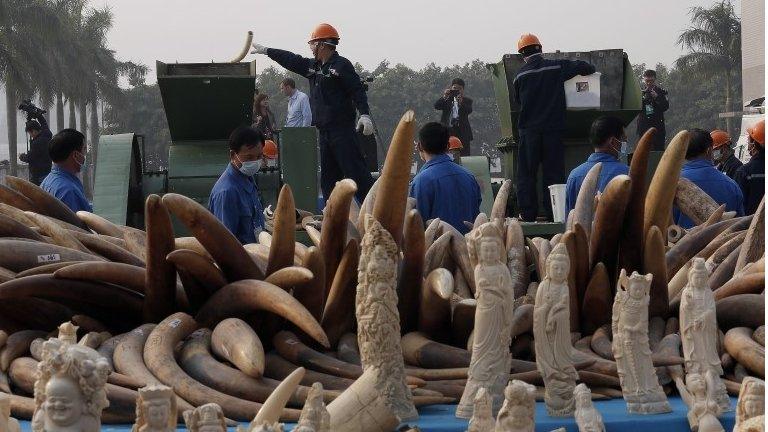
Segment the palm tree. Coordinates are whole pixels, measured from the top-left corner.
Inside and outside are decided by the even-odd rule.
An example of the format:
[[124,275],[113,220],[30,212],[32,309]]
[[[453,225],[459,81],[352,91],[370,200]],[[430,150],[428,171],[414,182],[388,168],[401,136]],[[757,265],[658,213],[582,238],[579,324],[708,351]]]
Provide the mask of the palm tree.
[[39,79],[48,66],[46,56],[40,55],[40,47],[45,46],[46,39],[59,29],[58,20],[44,0],[2,0],[0,4],[0,81],[5,85],[10,169],[10,174],[17,175],[17,106],[21,99],[30,97],[37,92]]
[[[741,70],[741,24],[739,18],[735,15],[733,4],[728,0],[723,0],[709,8],[693,7],[690,11],[692,26],[682,32],[678,39],[678,44],[690,50],[690,53],[682,56],[676,61],[676,65],[679,69],[687,71],[706,79],[712,79],[716,77],[723,76],[725,80],[725,112],[732,112],[732,95],[733,89],[732,82],[735,72]],[[731,119],[726,117],[726,129],[731,133]]]

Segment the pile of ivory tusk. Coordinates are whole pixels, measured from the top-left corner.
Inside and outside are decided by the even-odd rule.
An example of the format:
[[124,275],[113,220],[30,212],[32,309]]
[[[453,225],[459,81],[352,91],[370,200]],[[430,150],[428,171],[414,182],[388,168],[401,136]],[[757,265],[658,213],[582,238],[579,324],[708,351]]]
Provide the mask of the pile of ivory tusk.
[[[112,364],[104,422],[127,423],[134,420],[136,389],[149,384],[166,384],[176,391],[180,412],[214,401],[230,419],[251,421],[278,384],[300,367],[306,368],[299,385],[288,399],[281,420],[296,420],[313,383],[322,383],[324,402],[330,403],[364,376],[356,336],[355,302],[364,220],[370,214],[392,234],[402,253],[396,282],[406,380],[417,406],[453,402],[461,397],[467,378],[476,305],[474,272],[465,237],[450,225],[438,219],[424,222],[407,195],[414,129],[413,113],[407,112],[396,129],[381,176],[359,208],[354,202],[356,184],[348,178],[339,182],[328,199],[320,229],[306,223],[312,247],[296,242],[296,210],[290,186],[283,186],[274,210],[271,233],[262,232],[256,244],[242,245],[205,207],[179,194],[150,195],[145,202],[145,231],[114,224],[92,213],[72,212],[57,200],[26,180],[8,176],[0,191],[0,391],[10,394],[13,416],[30,419],[33,410],[32,389],[42,340],[55,335],[59,323],[70,321],[79,327],[80,342],[97,350]],[[472,226],[494,220],[503,225],[515,296],[511,350],[513,359],[509,377],[539,386],[539,398],[544,386],[534,358],[532,323],[536,287],[545,275],[545,260],[557,242],[565,243],[572,263],[569,276],[571,331],[579,380],[589,385],[595,399],[621,397],[617,368],[611,349],[611,311],[619,269],[652,273],[649,337],[659,381],[673,393],[673,377],[683,373],[677,309],[692,258],[705,257],[715,295],[726,387],[733,395],[748,374],[764,378],[764,203],[755,215],[735,218],[713,203],[700,189],[678,178],[688,143],[686,131],[674,137],[649,183],[646,175],[653,129],[640,140],[628,174],[614,178],[600,195],[596,194],[600,163],[588,173],[564,232],[549,239],[524,237],[521,223],[505,216],[511,181],[505,181],[489,215],[481,214]],[[674,204],[700,225],[671,234],[669,223]],[[191,237],[175,237],[172,217],[185,226]]]

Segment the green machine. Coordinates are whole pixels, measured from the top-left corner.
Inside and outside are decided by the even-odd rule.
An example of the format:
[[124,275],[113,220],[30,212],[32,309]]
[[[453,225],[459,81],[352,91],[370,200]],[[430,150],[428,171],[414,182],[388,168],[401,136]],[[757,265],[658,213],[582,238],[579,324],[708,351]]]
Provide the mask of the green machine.
[[[228,136],[237,126],[252,124],[252,104],[255,87],[255,63],[165,63],[158,61],[156,66],[158,83],[172,140],[168,149],[167,168],[153,171],[147,168],[143,141],[139,135],[127,134],[101,136],[95,177],[94,212],[115,223],[143,227],[143,203],[149,194],[177,193],[189,197],[202,205],[207,206],[211,189],[229,161]],[[277,166],[265,168],[255,177],[265,206],[274,204],[282,184],[291,184],[297,207],[313,212],[317,211],[318,184],[317,179],[317,137],[315,127],[302,128],[287,128],[281,132],[278,147],[280,151]]]
[[[619,117],[627,124],[631,122],[641,110],[642,96],[638,81],[633,75],[632,68],[625,51],[618,49],[584,52],[558,52],[542,54],[547,59],[559,59],[582,60],[593,64],[600,73],[600,107],[595,109],[568,109],[566,117],[566,129],[564,134],[565,160],[566,174],[585,160],[593,150],[587,139],[591,123],[598,117],[604,115],[613,115]],[[515,179],[514,167],[517,155],[518,139],[517,121],[520,107],[513,95],[514,90],[513,81],[523,62],[521,54],[505,54],[500,62],[486,65],[492,75],[493,84],[498,106],[500,124],[503,138],[497,143],[497,147],[502,153],[505,178]],[[550,236],[563,230],[563,223],[531,223],[524,225],[525,234],[535,236]],[[508,214],[518,214],[514,192],[509,201],[512,208],[508,209]],[[541,194],[542,186],[541,173],[539,173],[537,193]],[[540,204],[539,215],[545,214]]]

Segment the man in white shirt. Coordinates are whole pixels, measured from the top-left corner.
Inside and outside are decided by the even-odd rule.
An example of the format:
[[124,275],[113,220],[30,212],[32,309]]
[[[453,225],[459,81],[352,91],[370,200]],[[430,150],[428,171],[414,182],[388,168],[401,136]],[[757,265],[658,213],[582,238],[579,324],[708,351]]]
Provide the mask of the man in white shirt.
[[280,89],[281,93],[288,97],[288,107],[285,127],[308,127],[312,125],[312,114],[309,99],[307,95],[296,88],[295,81],[291,78],[285,78],[280,84]]

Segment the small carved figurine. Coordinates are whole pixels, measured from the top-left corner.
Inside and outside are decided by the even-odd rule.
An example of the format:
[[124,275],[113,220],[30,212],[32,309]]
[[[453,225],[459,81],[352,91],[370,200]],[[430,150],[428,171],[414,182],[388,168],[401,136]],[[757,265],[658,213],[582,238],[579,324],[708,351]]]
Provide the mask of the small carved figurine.
[[177,422],[177,412],[176,397],[172,388],[162,385],[154,384],[142,388],[138,390],[139,395],[136,405],[136,422],[132,428],[132,432],[170,432],[175,431]]
[[0,432],[20,432],[20,427],[19,422],[15,419],[11,417],[10,397],[8,394],[0,392]]
[[652,278],[651,274],[643,276],[636,272],[627,278],[626,270],[622,270],[612,312],[612,332],[613,336],[612,349],[617,365],[621,388],[630,413],[645,414],[667,413],[671,411],[671,407],[659,383],[652,361],[648,335],[648,321],[649,289]]
[[601,414],[597,411],[592,402],[591,390],[585,384],[581,383],[575,387],[574,391],[575,401],[575,419],[580,432],[604,432],[606,431]]
[[184,411],[183,415],[186,426],[189,432],[226,432],[227,430],[224,416],[221,408],[218,404],[210,403],[198,407],[193,410]]
[[93,349],[57,339],[50,339],[43,343],[42,358],[38,365],[38,377],[34,387],[35,410],[32,421],[32,431],[37,432],[60,432],[76,430],[80,432],[99,432],[101,411],[109,405],[106,395],[105,386],[111,368],[106,360]]
[[71,344],[77,344],[77,332],[79,327],[68,321],[61,324],[58,328],[58,335],[57,337],[60,341]]
[[469,256],[478,261],[474,271],[476,286],[477,307],[475,313],[475,324],[472,341],[472,352],[468,375],[468,380],[456,411],[456,416],[462,418],[471,418],[475,396],[480,388],[486,388],[492,400],[493,412],[497,413],[503,402],[504,387],[508,381],[511,362],[509,348],[511,341],[511,319],[514,307],[514,294],[511,276],[505,263],[506,252],[498,224],[489,221],[468,234]]
[[326,408],[323,399],[323,387],[321,383],[317,382],[312,385],[303,408],[297,425],[293,432],[330,432],[330,415]]
[[467,432],[493,432],[495,425],[495,421],[492,412],[491,399],[485,388],[480,388],[476,394],[474,404],[473,415],[469,422]]
[[730,410],[730,401],[724,384],[719,377],[723,374],[723,370],[717,348],[718,340],[718,330],[714,296],[708,285],[708,272],[703,258],[695,258],[689,272],[688,283],[682,292],[680,306],[680,330],[686,373],[704,375],[708,372],[713,372],[714,379],[713,384],[714,388],[708,389],[715,395],[715,399],[723,412]]
[[536,387],[519,380],[512,380],[507,386],[505,390],[505,401],[498,415],[496,423],[495,432],[534,432],[535,428],[535,397]]
[[686,386],[683,388],[679,388],[681,395],[689,410],[687,416],[691,430],[701,432],[723,432],[724,430],[717,418],[722,412],[716,400],[713,383],[716,378],[713,371],[709,371],[704,375],[697,373],[689,373],[686,377]]
[[763,416],[765,411],[765,382],[757,377],[745,377],[741,384],[738,400],[736,408],[735,425],[734,431],[740,431],[741,426],[750,419],[754,417]]
[[355,311],[358,325],[358,342],[360,349],[361,364],[364,371],[370,368],[378,368],[382,372],[375,375],[379,378],[375,385],[402,423],[419,417],[412,400],[412,395],[406,384],[401,342],[400,323],[396,290],[398,248],[390,233],[383,228],[380,223],[369,216],[368,230],[362,240],[361,253],[358,269],[358,280]]
[[562,417],[573,415],[574,405],[574,390],[578,375],[573,365],[569,310],[569,288],[567,282],[570,264],[565,244],[559,243],[551,252],[547,259],[547,275],[539,285],[535,301],[533,330],[535,342],[536,362],[545,384],[545,403],[549,415]]

